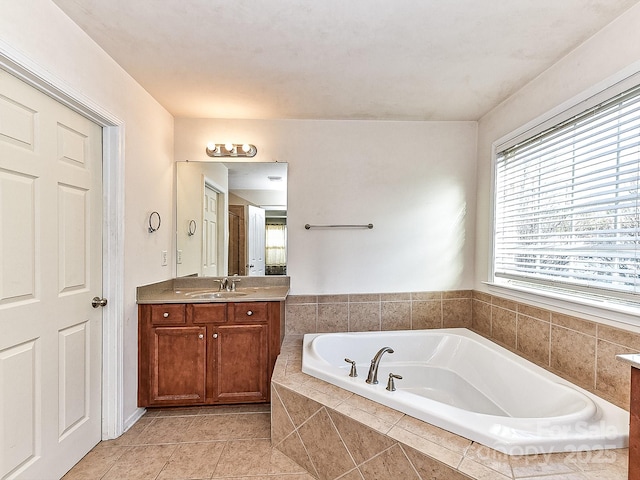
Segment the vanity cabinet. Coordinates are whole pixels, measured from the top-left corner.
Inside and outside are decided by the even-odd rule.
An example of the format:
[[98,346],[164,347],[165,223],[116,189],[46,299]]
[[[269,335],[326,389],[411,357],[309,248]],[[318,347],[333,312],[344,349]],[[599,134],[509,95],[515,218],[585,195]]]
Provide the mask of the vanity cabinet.
[[198,405],[265,402],[270,400],[270,378],[280,346],[280,325],[282,302],[232,302],[224,303],[149,304],[139,306],[139,367],[138,406],[161,406]]

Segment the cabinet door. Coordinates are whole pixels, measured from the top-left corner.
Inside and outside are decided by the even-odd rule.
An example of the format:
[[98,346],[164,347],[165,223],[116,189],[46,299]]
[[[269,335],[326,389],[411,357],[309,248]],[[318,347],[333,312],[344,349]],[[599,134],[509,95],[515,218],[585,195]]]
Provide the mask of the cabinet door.
[[150,378],[151,382],[150,403],[154,405],[171,404],[197,404],[205,401],[205,389],[206,381],[205,370],[206,348],[206,327],[157,327],[151,329],[152,337],[150,348]]
[[215,329],[214,338],[215,366],[216,374],[214,379],[215,387],[216,401],[222,402],[269,401],[267,376],[268,364],[268,325],[264,324],[255,325],[230,325],[220,326]]

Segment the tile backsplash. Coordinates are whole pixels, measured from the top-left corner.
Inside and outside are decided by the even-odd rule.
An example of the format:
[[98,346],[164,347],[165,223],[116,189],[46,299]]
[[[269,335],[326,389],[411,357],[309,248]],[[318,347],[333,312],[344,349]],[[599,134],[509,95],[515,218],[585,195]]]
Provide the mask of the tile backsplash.
[[459,291],[332,295],[291,295],[286,300],[286,335],[313,333],[466,327],[477,332],[527,359],[624,408],[629,410],[630,366],[616,360],[614,355],[640,352],[640,334],[476,291],[463,290]]

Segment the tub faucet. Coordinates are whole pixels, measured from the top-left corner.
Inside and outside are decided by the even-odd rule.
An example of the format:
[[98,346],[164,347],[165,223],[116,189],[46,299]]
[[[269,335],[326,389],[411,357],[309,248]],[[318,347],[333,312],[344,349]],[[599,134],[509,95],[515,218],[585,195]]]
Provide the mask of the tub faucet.
[[366,381],[366,383],[371,384],[379,384],[377,377],[378,371],[378,367],[383,354],[387,352],[390,353],[394,353],[393,349],[389,347],[384,347],[379,350],[371,361],[370,367]]

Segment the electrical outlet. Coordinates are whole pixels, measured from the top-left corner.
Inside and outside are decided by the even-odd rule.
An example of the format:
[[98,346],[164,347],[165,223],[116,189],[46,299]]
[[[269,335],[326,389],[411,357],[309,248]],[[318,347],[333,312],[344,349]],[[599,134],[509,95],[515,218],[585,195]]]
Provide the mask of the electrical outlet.
[[182,264],[182,250],[177,250],[176,263],[178,264]]
[[166,250],[162,250],[164,251],[161,251],[161,266],[167,266],[168,264],[168,253]]

